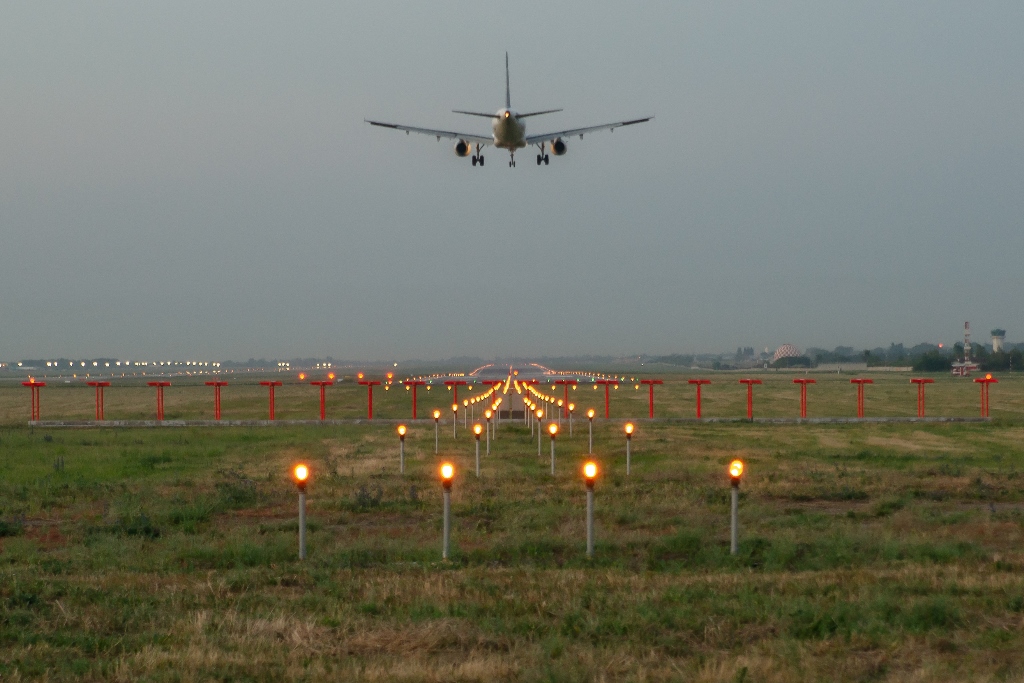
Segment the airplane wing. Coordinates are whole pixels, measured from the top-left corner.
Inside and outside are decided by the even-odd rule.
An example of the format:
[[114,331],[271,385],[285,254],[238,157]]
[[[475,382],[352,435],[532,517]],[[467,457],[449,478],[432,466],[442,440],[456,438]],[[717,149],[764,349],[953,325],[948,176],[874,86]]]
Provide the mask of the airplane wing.
[[421,134],[434,136],[439,140],[443,138],[462,140],[482,145],[493,144],[494,141],[492,137],[486,137],[478,135],[408,126],[368,120],[364,120],[369,124],[377,126],[399,130]]
[[525,137],[525,144],[531,145],[554,140],[555,138],[568,137],[579,135],[581,139],[584,134],[603,130],[611,130],[620,127],[637,124],[653,120],[653,116],[643,118],[600,125],[567,130],[529,136]]

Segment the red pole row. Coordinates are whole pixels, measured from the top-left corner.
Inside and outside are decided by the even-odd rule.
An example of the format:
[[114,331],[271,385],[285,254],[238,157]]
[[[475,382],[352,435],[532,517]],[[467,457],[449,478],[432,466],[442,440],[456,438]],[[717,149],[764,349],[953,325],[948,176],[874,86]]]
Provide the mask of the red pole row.
[[[46,386],[45,382],[30,380],[21,384],[31,389],[31,420],[40,421],[40,388]],[[999,381],[989,375],[973,380],[981,386],[981,417],[989,417],[989,385]],[[917,417],[926,416],[925,385],[935,382],[929,378],[912,378],[910,382],[917,385]],[[105,420],[103,388],[111,386],[110,382],[91,381],[86,384],[96,389],[96,421]],[[849,381],[857,386],[857,418],[865,418],[864,384],[873,384],[872,378],[854,378]],[[156,400],[157,421],[164,421],[164,388],[172,384],[166,381],[153,381],[146,384],[157,389]],[[800,417],[807,418],[807,384],[815,384],[817,380],[806,378],[795,378],[792,382],[801,386]],[[214,401],[215,419],[221,420],[221,388],[228,385],[227,381],[208,381],[205,385],[214,387]],[[702,386],[712,383],[707,379],[689,379],[688,383],[696,387],[696,418],[702,419]],[[753,385],[762,384],[762,380],[745,378],[738,381],[747,386],[747,419],[753,419]],[[269,387],[269,420],[275,420],[275,388],[284,384],[280,381],[261,381],[260,385]],[[320,420],[326,419],[325,387],[334,385],[334,381],[313,381],[309,384],[320,387]],[[424,381],[405,381],[404,384],[412,390],[413,420],[417,417],[417,387],[428,384]],[[382,382],[365,380],[358,383],[368,387],[368,418],[373,420],[373,387]],[[595,384],[602,384],[605,388],[605,418],[609,417],[610,399],[609,395],[610,385],[618,386],[618,382],[613,380],[597,380]],[[640,380],[649,387],[649,416],[654,417],[654,386],[664,381],[663,380]],[[568,386],[577,384],[575,380],[560,380],[554,383],[564,385],[566,397],[563,408],[568,409]],[[466,381],[446,382],[456,393],[458,385],[465,385]],[[523,380],[523,384],[536,384],[536,381]],[[497,385],[503,382],[483,383]],[[454,397],[457,405],[457,392]]]

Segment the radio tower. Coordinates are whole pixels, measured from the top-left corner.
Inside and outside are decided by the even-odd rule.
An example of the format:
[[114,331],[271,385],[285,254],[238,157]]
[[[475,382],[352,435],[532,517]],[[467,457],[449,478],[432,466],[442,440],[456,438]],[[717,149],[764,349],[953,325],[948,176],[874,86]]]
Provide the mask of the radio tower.
[[965,322],[964,355],[963,360],[959,361],[954,360],[951,365],[951,371],[954,376],[959,376],[963,377],[968,376],[971,372],[980,369],[979,364],[971,360],[971,350],[969,322]]

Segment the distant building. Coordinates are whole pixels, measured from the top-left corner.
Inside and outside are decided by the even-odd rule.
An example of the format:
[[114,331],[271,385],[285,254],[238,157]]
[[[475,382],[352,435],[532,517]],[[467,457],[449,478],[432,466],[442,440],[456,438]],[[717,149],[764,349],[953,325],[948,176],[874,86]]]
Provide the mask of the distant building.
[[1004,329],[995,328],[991,331],[992,339],[992,349],[994,353],[999,352],[1004,350],[1004,343],[1006,332]]

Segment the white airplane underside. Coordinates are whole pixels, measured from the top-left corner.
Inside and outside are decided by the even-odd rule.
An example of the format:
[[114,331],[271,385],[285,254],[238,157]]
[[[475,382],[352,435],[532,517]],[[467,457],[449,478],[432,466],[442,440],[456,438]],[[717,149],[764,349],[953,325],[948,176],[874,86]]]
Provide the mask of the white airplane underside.
[[508,70],[508,56],[506,52],[506,106],[493,114],[468,111],[452,110],[456,113],[491,119],[493,133],[490,137],[453,131],[432,129],[368,120],[371,125],[427,135],[455,140],[454,150],[457,156],[464,157],[472,155],[472,165],[484,165],[483,148],[489,145],[510,151],[509,167],[515,167],[515,151],[535,144],[539,149],[537,165],[549,163],[548,150],[557,157],[567,153],[567,145],[564,139],[577,135],[582,139],[585,134],[603,130],[610,130],[653,120],[653,116],[586,127],[565,130],[530,136],[526,134],[525,118],[562,111],[558,109],[530,112],[521,114],[511,109]]

